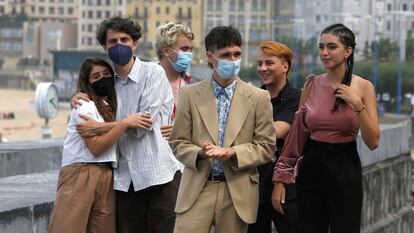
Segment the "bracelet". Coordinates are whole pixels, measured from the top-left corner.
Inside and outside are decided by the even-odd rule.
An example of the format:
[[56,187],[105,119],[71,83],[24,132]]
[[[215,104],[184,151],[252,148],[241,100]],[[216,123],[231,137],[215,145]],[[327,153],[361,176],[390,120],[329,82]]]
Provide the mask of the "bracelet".
[[366,109],[366,105],[364,105],[360,110],[354,111],[357,115],[362,111],[365,109]]

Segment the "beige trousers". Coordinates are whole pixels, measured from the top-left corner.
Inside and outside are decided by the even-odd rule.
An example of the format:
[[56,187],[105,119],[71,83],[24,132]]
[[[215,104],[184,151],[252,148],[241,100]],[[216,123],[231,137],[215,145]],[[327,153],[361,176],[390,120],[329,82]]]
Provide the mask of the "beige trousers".
[[177,214],[176,222],[175,226],[174,233],[209,233],[212,226],[215,228],[215,233],[246,233],[248,228],[248,224],[241,220],[237,214],[232,201],[228,188],[227,183],[225,182],[214,183],[208,180],[207,182],[201,191],[197,199],[191,208],[185,212]]
[[115,233],[115,192],[113,188],[113,179],[112,168],[106,165],[79,163],[68,165],[61,168],[59,175],[57,191],[57,196],[52,213],[48,233]]

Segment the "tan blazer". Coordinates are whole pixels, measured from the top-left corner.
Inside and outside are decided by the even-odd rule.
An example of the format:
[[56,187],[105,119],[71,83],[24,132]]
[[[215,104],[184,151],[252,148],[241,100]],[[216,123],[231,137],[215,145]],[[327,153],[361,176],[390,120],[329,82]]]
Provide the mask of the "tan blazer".
[[[224,171],[231,197],[239,217],[247,223],[255,223],[259,200],[258,190],[259,176],[256,167],[270,161],[274,153],[276,136],[273,126],[272,108],[268,92],[247,84],[238,78],[237,85],[232,100],[225,132],[224,147],[231,147],[236,151],[237,159],[231,159],[223,162]],[[200,150],[203,143],[208,141],[218,146],[218,120],[216,102],[210,79],[183,87],[178,102],[176,118],[170,139],[170,144],[177,159],[186,165],[182,176],[175,209],[176,213],[182,213],[191,208],[206,182],[213,165],[213,159],[197,160],[197,154]]]

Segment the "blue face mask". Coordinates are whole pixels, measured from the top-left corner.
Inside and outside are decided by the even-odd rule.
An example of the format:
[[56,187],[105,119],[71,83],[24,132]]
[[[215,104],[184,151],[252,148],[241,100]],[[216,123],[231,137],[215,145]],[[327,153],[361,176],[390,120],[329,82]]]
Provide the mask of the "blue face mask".
[[230,79],[233,77],[239,76],[238,75],[240,70],[241,60],[241,59],[234,61],[230,61],[221,59],[217,59],[213,54],[213,56],[218,62],[218,64],[216,70],[220,77],[224,80]]
[[117,44],[108,49],[108,53],[109,57],[115,64],[120,65],[125,65],[129,62],[132,57],[132,49],[128,46],[121,44]]
[[192,59],[192,53],[190,52],[184,52],[180,51],[178,52],[173,49],[169,48],[173,51],[178,54],[176,62],[172,62],[169,57],[168,59],[170,63],[174,69],[175,70],[180,73],[185,71],[190,67]]

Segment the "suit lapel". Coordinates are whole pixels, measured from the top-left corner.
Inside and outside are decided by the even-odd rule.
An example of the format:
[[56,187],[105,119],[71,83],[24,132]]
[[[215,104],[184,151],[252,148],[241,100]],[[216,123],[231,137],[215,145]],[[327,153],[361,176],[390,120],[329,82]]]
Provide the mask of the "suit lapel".
[[226,128],[225,130],[224,147],[229,147],[233,142],[237,136],[243,125],[253,104],[249,97],[250,97],[251,93],[245,86],[246,84],[238,78],[237,82],[237,86],[233,96],[228,117],[227,122]]
[[213,140],[215,145],[218,145],[218,119],[217,112],[216,101],[210,81],[210,79],[206,79],[201,87],[197,91],[196,99],[195,103],[205,126],[210,135]]

